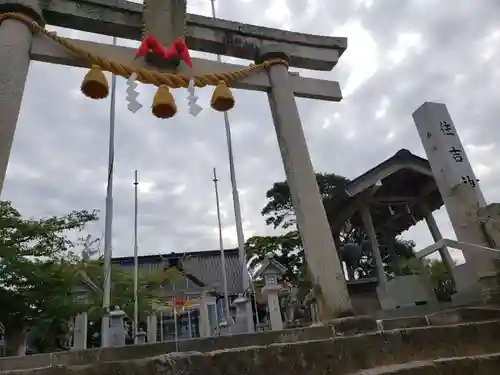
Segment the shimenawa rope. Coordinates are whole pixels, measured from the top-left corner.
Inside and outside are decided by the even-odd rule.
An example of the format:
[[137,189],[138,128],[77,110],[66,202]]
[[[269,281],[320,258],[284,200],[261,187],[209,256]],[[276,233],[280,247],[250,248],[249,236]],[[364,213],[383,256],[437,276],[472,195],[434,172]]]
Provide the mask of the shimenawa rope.
[[[58,36],[50,32],[28,17],[22,14],[9,12],[0,14],[0,23],[7,19],[14,19],[24,23],[30,28],[33,33],[43,34],[58,43],[77,56],[85,60],[89,63],[89,67],[94,66],[98,66],[103,70],[127,78],[132,74],[136,72],[138,81],[148,84],[152,84],[156,86],[166,85],[170,88],[176,88],[187,87],[190,78],[187,74],[179,73],[161,73],[152,69],[141,68],[119,62],[114,61],[87,51],[79,47],[67,39]],[[217,85],[222,81],[227,84],[233,82],[245,79],[253,73],[269,67],[276,64],[287,64],[287,62],[281,59],[275,59],[266,61],[262,63],[237,70],[228,72],[198,74],[192,77],[197,87],[204,87],[208,85]]]

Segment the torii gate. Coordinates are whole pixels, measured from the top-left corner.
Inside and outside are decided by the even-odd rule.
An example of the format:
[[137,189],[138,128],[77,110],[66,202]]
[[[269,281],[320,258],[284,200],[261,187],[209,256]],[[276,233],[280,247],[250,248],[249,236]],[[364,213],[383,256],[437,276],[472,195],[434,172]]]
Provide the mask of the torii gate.
[[[251,60],[258,64],[251,69],[237,65],[193,58],[193,73],[247,72],[236,78],[225,80],[228,86],[245,90],[263,91],[267,93],[280,149],[307,261],[313,280],[326,303],[322,318],[351,311],[351,305],[342,271],[318,188],[294,96],[337,102],[343,98],[337,82],[302,77],[288,71],[288,66],[315,70],[330,71],[347,47],[347,38],[319,36],[303,34],[194,15],[186,14],[186,0],[149,0],[143,5],[121,0],[0,0],[0,70],[0,189],[2,189],[29,66],[31,60],[88,68],[92,65],[103,70],[113,70],[98,61],[89,61],[87,53],[133,67],[121,74],[126,78],[138,68],[149,68],[148,72],[173,72],[149,59],[134,59],[136,51],[131,48],[57,37],[44,31],[45,22],[57,26],[135,40],[141,39],[144,30],[151,32],[165,47],[176,38],[184,36],[189,49]],[[186,87],[189,79],[184,75],[171,76],[183,82],[174,87]],[[179,66],[178,73],[188,72],[185,67]],[[223,75],[218,75],[216,81],[208,83],[216,85]],[[139,74],[139,80],[147,82],[143,75]],[[73,53],[67,47],[72,45]]]

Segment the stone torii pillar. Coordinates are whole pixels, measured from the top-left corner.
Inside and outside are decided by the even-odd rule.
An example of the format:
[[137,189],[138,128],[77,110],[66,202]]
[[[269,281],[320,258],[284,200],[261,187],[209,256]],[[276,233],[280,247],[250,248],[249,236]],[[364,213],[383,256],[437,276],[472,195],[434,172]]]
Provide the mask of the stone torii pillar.
[[146,32],[151,32],[157,39],[161,43],[167,47],[177,39],[184,36],[185,23],[187,14],[187,0],[144,0],[143,5],[143,37]]
[[[11,19],[6,19],[0,25],[0,131],[0,194],[3,187],[11,149],[20,109],[25,85],[30,63],[30,50],[32,38],[32,32],[23,22]],[[41,25],[45,25],[38,0],[0,0],[0,12],[16,12],[27,16]]]
[[[329,316],[321,316],[325,320],[336,314],[351,311],[352,308],[342,270],[318,187],[315,174],[309,153],[293,91],[289,81],[288,65],[284,63],[270,66],[268,72],[271,88],[268,94],[269,103],[281,153],[287,179],[297,220],[297,224],[304,248],[306,260],[315,284],[321,288],[322,297],[330,309]],[[277,58],[289,61],[289,57],[283,52],[271,45],[261,49],[257,63]]]

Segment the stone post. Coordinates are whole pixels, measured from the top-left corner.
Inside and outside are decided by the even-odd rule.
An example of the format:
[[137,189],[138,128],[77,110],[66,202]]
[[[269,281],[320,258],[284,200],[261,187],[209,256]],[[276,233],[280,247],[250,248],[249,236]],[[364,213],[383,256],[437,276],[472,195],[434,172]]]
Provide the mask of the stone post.
[[319,322],[320,321],[318,318],[318,307],[316,302],[314,300],[310,305],[309,307],[311,316],[312,324],[315,324]]
[[88,317],[86,312],[82,312],[77,315],[74,320],[73,337],[73,341],[71,349],[74,350],[83,350],[87,348],[87,333]]
[[377,272],[378,283],[379,287],[384,288],[387,282],[387,280],[380,251],[379,245],[376,234],[370,211],[368,205],[364,205],[361,209],[361,214],[364,227],[371,245],[372,253],[375,261]]
[[146,335],[147,337],[146,331],[145,333],[141,327],[136,334],[135,344],[145,344],[146,342]]
[[118,305],[114,310],[110,312],[109,317],[110,315],[109,346],[124,346],[126,341],[126,334],[124,324],[124,320],[125,312],[119,309]]
[[157,316],[154,314],[147,316],[147,322],[146,320],[147,326],[147,342],[150,343],[155,343],[157,340]]
[[[30,29],[21,21],[6,18],[0,25],[0,120],[0,194],[3,187],[11,149],[20,109],[25,85],[30,63],[30,51],[32,36]],[[27,16],[41,25],[45,24],[43,20],[41,11],[37,0],[0,0],[0,13],[16,12]]]
[[248,299],[243,296],[244,295],[239,294],[237,298],[233,301],[232,306],[234,306],[236,310],[236,314],[235,321],[231,329],[231,333],[247,333],[248,331],[247,326],[248,328],[247,311],[247,305]]
[[[290,82],[287,63],[270,66],[268,72],[271,88],[268,95],[274,125],[297,220],[297,224],[305,251],[305,257],[314,283],[318,283],[321,289],[321,293],[329,308],[329,315],[321,317],[326,320],[337,314],[351,311],[352,309],[342,269],[334,243],[323,204],[320,196],[315,174],[309,153],[293,91]],[[257,63],[277,58],[289,61],[289,57],[284,53],[271,46],[262,47]]]
[[[458,241],[484,246],[491,247],[481,222],[482,218],[479,214],[480,208],[484,209],[486,202],[479,186],[479,181],[475,176],[455,127],[445,104],[440,103],[426,102],[413,113],[413,117],[433,173]],[[492,257],[484,252],[464,251],[463,254],[466,261],[466,265],[472,269],[479,281],[485,301],[489,299],[489,295],[495,291],[490,290],[496,283],[497,271]]]
[[292,286],[290,289],[290,299],[289,303],[287,307],[287,319],[289,323],[293,323],[295,320],[295,313],[299,304],[298,298],[297,296],[299,292],[299,288],[297,287]]
[[262,290],[267,296],[268,304],[268,309],[270,318],[271,328],[273,330],[283,330],[283,324],[280,306],[278,293],[281,289],[280,285],[276,283],[269,283],[269,276],[265,277],[266,284]]

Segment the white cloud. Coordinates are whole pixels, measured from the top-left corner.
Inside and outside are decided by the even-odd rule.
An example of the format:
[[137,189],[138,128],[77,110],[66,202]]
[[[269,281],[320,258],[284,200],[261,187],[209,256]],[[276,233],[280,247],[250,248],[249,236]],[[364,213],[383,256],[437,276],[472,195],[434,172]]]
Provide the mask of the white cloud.
[[267,8],[264,13],[266,19],[270,21],[274,28],[275,27],[285,29],[289,29],[292,15],[289,8],[286,0],[272,0]]
[[412,52],[417,53],[421,53],[425,49],[422,38],[422,34],[413,32],[408,32],[399,34],[397,38],[397,43],[395,47],[388,51],[388,56],[390,61],[395,65],[402,63]]
[[381,100],[379,108],[376,110],[375,114],[375,118],[378,119],[382,119],[386,114],[390,104],[390,100],[387,96],[383,96]]
[[343,63],[348,65],[350,72],[343,89],[344,98],[352,94],[366,82],[369,78],[375,74],[378,68],[378,51],[377,44],[370,33],[359,20],[354,19],[347,22],[337,28],[335,28],[331,35],[334,36],[343,36],[348,37],[349,43],[349,47],[342,57]]

